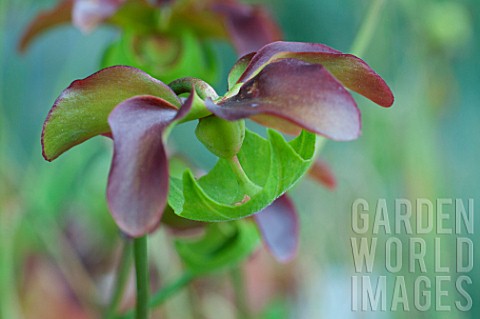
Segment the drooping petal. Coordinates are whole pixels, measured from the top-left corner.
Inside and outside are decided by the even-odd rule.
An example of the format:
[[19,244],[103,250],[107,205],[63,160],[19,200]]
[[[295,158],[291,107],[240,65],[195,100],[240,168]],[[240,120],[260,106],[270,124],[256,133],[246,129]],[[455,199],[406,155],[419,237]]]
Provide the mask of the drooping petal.
[[80,29],[81,31],[86,33],[91,31],[99,24],[114,14],[125,1],[126,0],[75,0],[72,13],[72,19],[73,25]]
[[136,96],[121,103],[112,111],[108,119],[112,132],[114,143],[114,153],[107,188],[107,197],[110,210],[119,227],[128,235],[134,237],[141,236],[154,230],[158,225],[166,205],[169,179],[168,168],[168,161],[164,145],[163,134],[166,128],[173,122],[182,118],[189,110],[191,106],[191,98],[178,110],[168,102],[160,98],[152,96]]
[[65,0],[58,3],[56,7],[42,12],[37,16],[34,19],[28,26],[23,34],[19,44],[18,48],[20,52],[24,52],[34,38],[35,38],[40,34],[51,28],[61,24],[70,22],[72,14],[71,15],[74,0]]
[[243,5],[233,2],[215,4],[215,9],[222,13],[226,16],[226,24],[229,35],[232,40],[237,52],[241,56],[256,51],[270,42],[281,40],[281,31],[277,25],[265,10],[265,9],[259,6],[249,6]]
[[315,162],[314,162],[309,170],[308,175],[310,177],[319,183],[331,190],[335,189],[336,185],[336,178],[328,164],[324,160],[317,158]]
[[[206,104],[212,113],[227,120],[237,120],[249,117],[256,120],[256,116],[263,116],[259,119],[263,124],[282,130],[282,122],[288,121],[305,129],[335,140],[351,140],[357,138],[360,132],[360,113],[353,98],[343,87],[323,66],[292,59],[285,59],[267,65],[260,73],[243,85],[237,95],[216,105],[211,100],[206,100]],[[272,121],[267,120],[273,117]]]
[[268,63],[272,61],[276,55],[295,52],[304,52],[327,53],[341,54],[341,52],[322,44],[316,43],[290,42],[278,41],[266,45],[256,52],[254,56],[251,60],[243,75],[239,78],[239,82],[245,82],[256,74]]
[[100,71],[84,79],[75,81],[58,97],[48,115],[43,127],[42,136],[43,155],[46,160],[51,161],[72,147],[90,138],[100,134],[106,134],[110,132],[107,120],[108,116],[115,106],[124,100],[137,95],[151,95],[158,96],[175,106],[180,106],[180,100],[168,86],[138,69],[124,66],[114,66]]
[[265,64],[279,59],[292,58],[298,59],[310,63],[321,64],[326,68],[346,87],[366,97],[381,106],[388,107],[392,105],[394,100],[393,94],[383,79],[366,63],[362,59],[350,54],[344,54],[325,45],[312,43],[286,42],[275,42],[264,47],[253,57],[245,72],[239,80],[240,82],[247,80],[256,74]]
[[255,215],[253,215],[262,235],[264,243],[265,243],[268,249],[279,262],[287,262],[294,258],[298,249],[299,235],[299,226],[298,215],[292,202],[286,195],[283,195],[275,200],[272,204]]

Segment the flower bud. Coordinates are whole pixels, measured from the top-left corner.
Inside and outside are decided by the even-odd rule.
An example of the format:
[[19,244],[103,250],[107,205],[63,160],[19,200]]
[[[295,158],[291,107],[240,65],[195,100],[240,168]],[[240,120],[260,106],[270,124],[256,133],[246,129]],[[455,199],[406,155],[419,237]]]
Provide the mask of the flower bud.
[[219,157],[229,159],[236,155],[239,151],[242,145],[245,135],[245,125],[244,120],[231,122],[217,117],[213,115],[200,119],[195,131],[197,137],[207,148],[212,153]]

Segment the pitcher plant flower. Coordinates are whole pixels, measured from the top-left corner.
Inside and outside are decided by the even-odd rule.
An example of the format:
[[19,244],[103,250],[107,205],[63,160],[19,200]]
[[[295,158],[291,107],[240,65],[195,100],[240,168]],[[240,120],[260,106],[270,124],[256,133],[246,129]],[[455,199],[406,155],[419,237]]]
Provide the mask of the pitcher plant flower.
[[[317,134],[333,140],[346,141],[358,138],[361,130],[360,112],[349,90],[355,91],[382,106],[389,107],[393,102],[393,94],[383,79],[358,57],[340,52],[322,44],[286,42],[274,42],[239,59],[228,76],[229,89],[223,96],[219,96],[208,84],[199,79],[182,78],[167,85],[136,68],[123,66],[115,66],[104,69],[84,79],[73,82],[56,100],[44,124],[42,135],[43,156],[50,162],[70,148],[98,135],[110,136],[113,140],[113,156],[107,187],[107,199],[112,216],[121,230],[129,236],[140,237],[157,229],[166,206],[182,218],[207,222],[231,221],[253,215],[270,250],[281,261],[290,260],[298,243],[298,218],[292,203],[284,194],[306,173],[314,162],[318,144]],[[165,146],[169,132],[182,123],[198,119],[197,138],[219,159],[214,168],[199,179],[187,168],[180,177],[170,176]],[[246,129],[243,121],[248,118],[269,127],[266,138]],[[277,130],[297,135],[288,142]]]

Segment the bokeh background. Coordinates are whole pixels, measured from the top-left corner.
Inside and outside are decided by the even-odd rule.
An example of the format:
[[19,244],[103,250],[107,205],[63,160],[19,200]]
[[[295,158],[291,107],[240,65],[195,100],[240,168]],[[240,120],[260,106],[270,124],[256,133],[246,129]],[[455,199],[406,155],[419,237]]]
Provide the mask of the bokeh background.
[[[473,299],[473,307],[467,313],[456,310],[452,303],[459,298],[454,287],[446,285],[449,295],[444,301],[453,306],[451,312],[417,311],[413,305],[413,281],[419,274],[406,271],[394,275],[385,269],[385,251],[377,251],[372,280],[381,275],[387,276],[388,287],[387,300],[391,298],[395,276],[405,275],[411,311],[382,311],[352,312],[351,276],[355,275],[350,238],[355,236],[351,226],[351,209],[354,199],[363,198],[374,206],[378,198],[385,198],[393,221],[395,198],[417,199],[458,198],[479,200],[480,117],[479,0],[385,0],[371,40],[360,55],[388,82],[397,99],[392,109],[383,109],[356,95],[363,117],[363,134],[357,141],[345,143],[328,142],[321,155],[330,165],[337,178],[337,188],[332,192],[310,180],[305,180],[290,192],[301,214],[301,245],[298,258],[287,265],[278,265],[263,249],[252,256],[245,266],[250,307],[257,318],[480,318],[480,261],[475,253],[474,269],[468,275],[474,283],[465,287]],[[73,149],[51,164],[43,160],[39,141],[42,124],[55,98],[72,80],[86,77],[97,70],[102,52],[119,34],[114,28],[101,27],[87,36],[70,26],[58,28],[39,37],[23,56],[16,49],[23,30],[38,11],[53,6],[55,0],[0,0],[0,318],[90,318],[74,298],[73,285],[81,290],[93,284],[108,287],[109,272],[116,255],[119,237],[105,205],[105,188],[112,146],[100,137]],[[372,0],[268,0],[263,2],[280,24],[287,40],[324,43],[345,52],[351,52],[354,41]],[[226,290],[225,278],[220,275],[200,280],[191,288],[168,301],[162,309],[162,318],[235,318],[234,306]],[[170,279],[179,273],[179,263],[172,252],[172,240],[165,230],[160,230],[154,237],[150,248],[160,275]],[[173,136],[172,147],[185,153],[198,166],[207,168],[213,166],[213,158],[198,143],[190,141],[194,127],[187,125]],[[225,43],[215,42],[214,46],[222,72],[226,74],[236,58],[233,49]],[[455,235],[451,235],[441,248],[443,262],[452,266],[452,286],[455,281]],[[434,248],[428,245],[428,277],[436,280],[432,265]],[[379,242],[396,235],[408,248],[409,237],[403,233],[390,235],[379,233]],[[467,235],[477,244],[480,222],[476,219],[474,235]],[[224,80],[212,83],[221,93],[227,88]],[[404,251],[404,263],[408,263],[408,253]],[[433,233],[423,237],[428,241],[432,240]]]

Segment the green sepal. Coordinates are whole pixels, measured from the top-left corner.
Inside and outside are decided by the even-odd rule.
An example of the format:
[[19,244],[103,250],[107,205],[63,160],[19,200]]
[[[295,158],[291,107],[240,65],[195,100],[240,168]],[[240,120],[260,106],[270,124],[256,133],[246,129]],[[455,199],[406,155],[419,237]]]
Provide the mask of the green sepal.
[[239,264],[252,253],[259,243],[259,234],[255,224],[247,220],[234,222],[209,224],[203,237],[197,240],[187,239],[180,239],[176,240],[175,245],[177,251],[184,264],[192,273],[199,274],[221,270],[229,268]]
[[248,65],[255,54],[255,52],[252,52],[240,58],[234,65],[230,71],[228,75],[227,81],[228,83],[228,90],[231,90],[238,82],[238,81],[242,75],[245,71]]
[[170,191],[168,200],[169,204],[179,216],[190,219],[211,222],[227,221],[243,218],[253,214],[265,208],[294,185],[306,172],[310,166],[314,157],[317,137],[312,133],[305,131],[288,143],[277,131],[268,130],[268,139],[263,138],[247,129],[242,148],[238,154],[239,161],[250,180],[261,188],[258,192],[249,199],[245,197],[245,191],[239,184],[227,160],[220,159],[212,170],[206,175],[197,180],[189,169],[185,171],[182,179],[170,177]]

